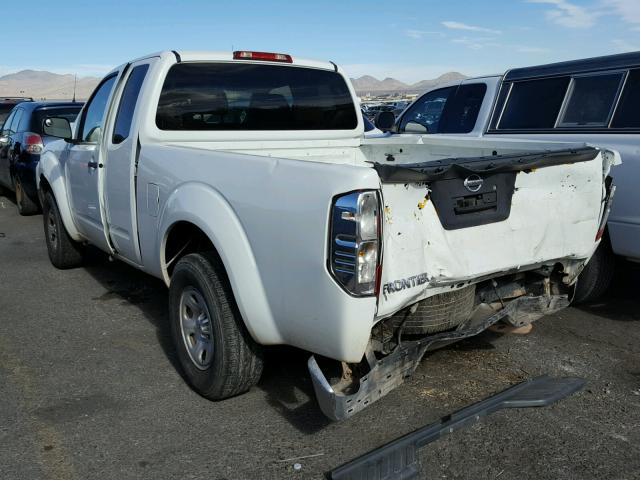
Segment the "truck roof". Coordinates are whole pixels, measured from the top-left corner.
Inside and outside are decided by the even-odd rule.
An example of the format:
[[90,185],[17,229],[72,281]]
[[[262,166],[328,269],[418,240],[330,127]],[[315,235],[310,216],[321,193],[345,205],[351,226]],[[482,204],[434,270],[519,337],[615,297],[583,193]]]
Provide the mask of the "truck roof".
[[[180,62],[185,61],[191,62],[200,61],[235,61],[271,64],[274,62],[251,60],[234,60],[232,51],[203,51],[181,50],[168,50],[148,54],[132,60],[126,63],[130,63],[154,57],[165,57],[169,56],[174,57]],[[284,63],[280,65],[289,65],[337,71],[341,71],[337,65],[330,61],[322,61],[310,59],[304,59],[290,54],[293,60],[292,64]],[[112,71],[118,71],[122,66],[121,64]]]
[[505,75],[504,81],[514,81],[535,78],[593,72],[603,70],[609,70],[618,68],[623,69],[633,67],[640,66],[640,52],[627,53],[575,60],[509,70]]

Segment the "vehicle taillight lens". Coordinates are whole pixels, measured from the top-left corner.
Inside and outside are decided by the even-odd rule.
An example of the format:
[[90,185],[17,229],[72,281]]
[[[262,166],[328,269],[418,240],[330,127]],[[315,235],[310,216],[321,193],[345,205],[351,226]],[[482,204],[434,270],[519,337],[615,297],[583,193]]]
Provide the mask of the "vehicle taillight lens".
[[233,58],[237,60],[248,60],[269,61],[276,62],[293,63],[292,57],[287,54],[266,52],[244,51],[233,51]]
[[379,291],[380,273],[380,252],[381,242],[380,203],[378,193],[374,191],[359,191],[340,196],[335,199],[332,210],[330,241],[330,271],[339,284],[352,295],[361,296],[373,296]]
[[43,141],[40,135],[33,133],[26,133],[24,143],[24,150],[29,153],[34,154],[40,154],[44,148]]

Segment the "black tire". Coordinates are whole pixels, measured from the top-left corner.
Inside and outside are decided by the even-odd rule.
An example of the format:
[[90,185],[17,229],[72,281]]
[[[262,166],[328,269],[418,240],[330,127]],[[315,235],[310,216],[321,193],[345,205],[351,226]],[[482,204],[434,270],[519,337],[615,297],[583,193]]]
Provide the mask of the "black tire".
[[586,266],[580,274],[576,283],[573,304],[579,304],[594,301],[604,294],[611,284],[614,276],[615,268],[615,257],[611,248],[610,242],[607,236],[605,236]]
[[56,201],[51,192],[46,192],[44,197],[43,212],[43,218],[45,238],[50,261],[56,268],[63,269],[67,269],[77,267],[81,265],[83,261],[84,248],[83,245],[75,241],[69,236],[63,223],[60,214]]
[[32,215],[38,213],[39,209],[38,204],[28,197],[23,188],[19,179],[15,178],[15,189],[16,203],[19,214],[23,216],[27,216]]
[[[187,254],[177,264],[172,275],[169,292],[169,315],[172,337],[180,363],[187,380],[197,392],[208,399],[221,400],[246,392],[259,381],[263,368],[263,348],[252,339],[244,324],[234,298],[222,262],[214,252]],[[195,316],[202,318],[199,314],[189,313],[189,302],[199,300],[193,296],[194,292],[200,295],[199,299],[206,307],[205,316],[209,317],[208,340],[213,349],[209,357],[199,355],[197,360],[192,360],[195,334],[199,338],[207,338],[205,330],[199,330],[193,335],[188,335],[183,327],[183,314],[190,320]],[[198,306],[194,312],[203,312]],[[191,353],[188,344],[192,346]]]

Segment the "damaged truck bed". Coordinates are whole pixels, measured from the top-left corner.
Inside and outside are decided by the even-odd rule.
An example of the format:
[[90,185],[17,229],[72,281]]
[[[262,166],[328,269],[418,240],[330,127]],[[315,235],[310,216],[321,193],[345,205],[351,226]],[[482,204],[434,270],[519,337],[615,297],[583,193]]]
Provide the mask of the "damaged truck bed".
[[602,163],[599,149],[587,146],[537,152],[492,154],[488,156],[448,158],[419,163],[400,163],[397,158],[403,149],[385,155],[385,161],[372,164],[382,181],[384,250],[382,257],[381,291],[378,299],[376,324],[363,361],[356,365],[343,364],[341,378],[332,385],[313,356],[308,363],[318,401],[324,413],[335,421],[347,418],[388,393],[412,374],[426,352],[480,333],[500,320],[515,326],[522,326],[569,306],[572,284],[595,247],[610,207],[614,189],[605,179],[610,165],[616,162],[614,153],[606,152]]

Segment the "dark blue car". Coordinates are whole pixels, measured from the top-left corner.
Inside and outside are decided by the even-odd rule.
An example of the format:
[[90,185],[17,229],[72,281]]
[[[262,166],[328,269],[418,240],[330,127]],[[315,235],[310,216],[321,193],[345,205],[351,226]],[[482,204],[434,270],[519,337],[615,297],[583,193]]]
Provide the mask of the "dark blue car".
[[66,117],[70,122],[74,122],[83,104],[76,102],[24,102],[16,105],[6,119],[0,132],[0,189],[3,187],[15,192],[18,210],[21,215],[29,215],[39,212],[39,203],[36,186],[35,171],[41,153],[47,143],[59,138],[43,134],[43,122],[48,117]]

